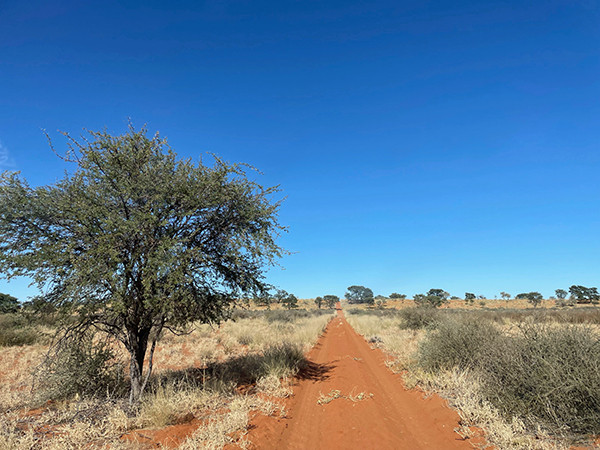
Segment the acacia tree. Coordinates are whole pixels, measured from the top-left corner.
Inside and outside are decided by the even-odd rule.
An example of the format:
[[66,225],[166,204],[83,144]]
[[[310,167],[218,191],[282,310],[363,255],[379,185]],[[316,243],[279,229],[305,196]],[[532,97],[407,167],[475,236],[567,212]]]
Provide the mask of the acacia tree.
[[363,303],[374,304],[374,295],[372,290],[363,286],[354,285],[349,287],[348,286],[348,291],[345,295],[346,299],[351,303]]
[[597,304],[600,300],[600,295],[596,287],[587,287],[579,285],[572,285],[569,289],[571,296],[579,303],[590,303]]
[[465,303],[469,304],[473,304],[476,298],[476,295],[473,293],[466,292],[465,295]]
[[568,294],[568,292],[562,289],[556,289],[555,292],[556,297],[560,300],[565,300]]
[[[184,331],[191,321],[218,322],[227,317],[235,298],[253,294],[263,295],[266,287],[263,270],[284,252],[274,241],[283,229],[277,221],[279,202],[271,200],[278,188],[265,188],[248,178],[246,165],[229,165],[217,158],[212,166],[177,160],[175,153],[158,134],[149,138],[145,127],[138,132],[131,126],[126,134],[114,137],[106,132],[90,132],[90,138],[79,141],[68,136],[69,150],[65,159],[74,164],[73,170],[54,185],[32,188],[16,173],[5,172],[0,177],[0,273],[9,278],[22,275],[29,276],[45,291],[46,298],[77,322],[79,329],[96,328],[107,332],[123,343],[130,356],[131,403],[139,400],[150,375],[156,342],[164,330]],[[150,344],[148,369],[144,378],[144,361]]]
[[316,297],[314,301],[318,308],[320,310],[323,303],[324,299],[322,297],[318,296],[319,297]]
[[331,309],[335,308],[336,302],[337,304],[340,300],[338,296],[334,295],[325,295],[323,298],[324,303],[325,303],[327,308]]

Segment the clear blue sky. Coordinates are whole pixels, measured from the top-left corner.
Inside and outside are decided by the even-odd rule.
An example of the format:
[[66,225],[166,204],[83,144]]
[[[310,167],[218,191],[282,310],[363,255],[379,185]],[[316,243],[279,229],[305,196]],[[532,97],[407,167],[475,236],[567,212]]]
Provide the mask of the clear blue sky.
[[[50,131],[60,149],[63,143],[55,129],[79,134],[83,128],[125,132],[128,119],[162,133],[181,157],[197,157],[211,151],[228,160],[251,163],[264,172],[263,184],[280,184],[287,198],[279,216],[289,230],[280,243],[294,254],[281,259],[283,269],[270,270],[269,281],[303,298],[331,293],[342,296],[349,284],[366,285],[377,294],[422,292],[439,287],[461,297],[466,290],[492,298],[502,290],[514,294],[535,289],[547,296],[572,284],[600,286],[600,4],[599,0],[358,2],[352,1],[164,1],[4,1],[0,3],[0,164],[3,169],[20,170],[33,186],[51,183],[63,176],[64,164],[50,151],[41,129]],[[0,284],[0,290],[24,298],[31,292],[24,281]]]

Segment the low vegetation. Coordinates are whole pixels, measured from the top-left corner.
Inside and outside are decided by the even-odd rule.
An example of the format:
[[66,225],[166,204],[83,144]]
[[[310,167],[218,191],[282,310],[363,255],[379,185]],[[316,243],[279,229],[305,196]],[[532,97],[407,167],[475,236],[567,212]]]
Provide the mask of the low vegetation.
[[[465,424],[479,426],[485,430],[489,441],[500,448],[562,448],[600,434],[600,330],[600,311],[594,308],[569,310],[509,310],[503,311],[481,310],[468,311],[427,308],[408,308],[396,311],[354,311],[348,318],[355,329],[376,345],[383,347],[391,357],[388,363],[391,369],[402,373],[409,388],[418,385],[427,390],[438,391],[459,409]],[[463,431],[470,434],[467,426]]]
[[179,336],[168,334],[163,337],[154,357],[155,369],[148,383],[148,391],[139,404],[130,406],[127,397],[126,367],[127,355],[107,334],[89,334],[61,342],[48,353],[48,340],[42,340],[27,344],[0,347],[0,449],[59,448],[80,448],[88,445],[115,448],[137,448],[136,440],[144,441],[141,436],[153,436],[153,430],[183,423],[194,424],[189,434],[181,439],[181,448],[219,448],[232,443],[243,446],[247,427],[253,414],[284,415],[285,411],[279,399],[291,394],[291,378],[305,365],[304,353],[312,347],[332,316],[332,310],[290,310],[260,311],[236,310],[234,319],[214,328],[205,324],[196,324],[191,333]]

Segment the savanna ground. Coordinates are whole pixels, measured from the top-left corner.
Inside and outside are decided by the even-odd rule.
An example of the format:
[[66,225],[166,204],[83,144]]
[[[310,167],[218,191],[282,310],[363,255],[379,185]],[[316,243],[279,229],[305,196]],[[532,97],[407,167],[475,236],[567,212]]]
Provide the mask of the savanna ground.
[[[306,400],[321,422],[329,420],[324,414],[341,417],[351,408],[375,415],[377,400],[390,395],[353,379],[308,380],[306,389],[295,375],[306,375],[307,357],[335,361],[340,370],[376,365],[385,363],[397,380],[379,382],[387,386],[397,386],[398,396],[406,384],[419,399],[437,392],[460,414],[455,432],[470,446],[492,445],[498,448],[567,448],[572,445],[589,446],[594,436],[600,434],[600,310],[593,308],[556,309],[548,300],[534,310],[522,301],[491,300],[466,307],[463,301],[454,301],[439,310],[415,308],[410,300],[388,302],[380,308],[344,305],[346,320],[375,350],[365,350],[352,329],[334,321],[334,310],[316,311],[310,302],[301,302],[301,311],[238,310],[235,321],[228,321],[217,327],[196,324],[189,334],[180,336],[165,334],[156,351],[154,376],[141,404],[132,408],[127,401],[121,348],[96,336],[96,350],[86,355],[87,360],[106,362],[98,348],[110,356],[109,367],[92,373],[71,369],[86,358],[64,358],[44,371],[37,369],[47,353],[54,327],[36,322],[29,324],[9,315],[1,317],[0,350],[0,448],[14,449],[45,448],[149,448],[159,446],[186,448],[263,447],[280,439],[299,439],[289,431],[278,431],[265,423],[293,423],[305,413],[289,396],[309,398],[302,390],[317,398]],[[327,334],[338,339],[337,343],[313,347],[329,322],[334,331]],[[82,387],[87,396],[73,390],[74,375],[90,381]],[[107,379],[89,390],[98,374]],[[355,346],[341,349],[343,336]],[[398,405],[382,406],[384,416]],[[262,429],[277,434],[276,439],[260,433]],[[476,438],[479,430],[485,433],[485,442]],[[302,448],[302,440],[289,448]]]
[[[162,338],[154,357],[155,370],[148,390],[139,406],[131,407],[127,402],[124,361],[126,355],[112,342],[107,343],[112,354],[110,372],[93,373],[94,377],[105,376],[111,379],[91,395],[84,396],[72,391],[72,366],[68,372],[55,365],[40,378],[38,366],[46,354],[53,330],[49,327],[21,324],[19,337],[9,336],[8,341],[31,340],[29,344],[0,347],[0,449],[54,449],[91,447],[114,448],[149,448],[159,446],[186,448],[220,448],[233,442],[240,447],[246,447],[245,435],[250,418],[259,411],[263,414],[280,416],[286,413],[281,399],[290,395],[292,378],[304,362],[304,355],[314,344],[333,315],[333,310],[309,311],[240,311],[235,314],[235,320],[226,322],[217,327],[196,324],[188,335],[176,336],[168,333]],[[77,366],[77,361],[67,358],[61,363]],[[90,373],[78,373],[84,378],[93,383]],[[6,316],[2,319],[6,322],[15,319]]]

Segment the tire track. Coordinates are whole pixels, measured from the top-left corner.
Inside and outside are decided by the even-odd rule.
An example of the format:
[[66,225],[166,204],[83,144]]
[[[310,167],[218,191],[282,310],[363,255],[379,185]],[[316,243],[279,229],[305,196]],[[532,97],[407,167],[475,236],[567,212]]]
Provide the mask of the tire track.
[[454,430],[458,426],[459,416],[438,396],[423,397],[422,393],[415,390],[409,391],[405,389],[399,376],[392,373],[385,365],[385,356],[379,349],[371,349],[368,343],[351,328],[338,305],[338,316],[331,321],[317,344],[309,354],[309,370],[301,374],[288,407],[289,413],[285,419],[275,419],[262,416],[253,420],[249,436],[254,448],[299,450],[306,449],[462,449],[474,448],[469,442],[462,439]]

